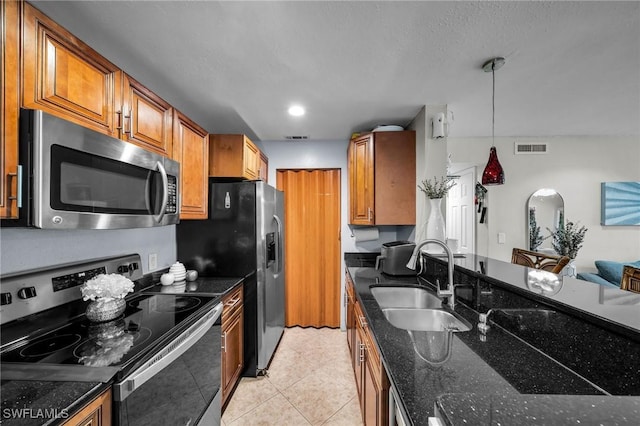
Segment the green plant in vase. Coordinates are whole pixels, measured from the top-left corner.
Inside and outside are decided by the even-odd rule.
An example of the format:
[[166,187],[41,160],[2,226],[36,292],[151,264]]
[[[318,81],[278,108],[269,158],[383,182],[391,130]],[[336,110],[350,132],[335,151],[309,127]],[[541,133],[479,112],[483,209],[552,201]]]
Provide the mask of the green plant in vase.
[[566,256],[573,260],[577,257],[578,251],[582,248],[585,235],[588,229],[584,226],[579,227],[577,223],[569,221],[565,224],[560,221],[558,228],[554,231],[547,228],[551,233],[552,239],[552,246],[556,253],[563,256]]
[[439,180],[435,175],[433,181],[430,179],[426,179],[422,181],[418,188],[426,194],[427,198],[431,199],[435,199],[444,198],[452,187],[456,185],[456,182],[452,178],[446,177],[441,177]]

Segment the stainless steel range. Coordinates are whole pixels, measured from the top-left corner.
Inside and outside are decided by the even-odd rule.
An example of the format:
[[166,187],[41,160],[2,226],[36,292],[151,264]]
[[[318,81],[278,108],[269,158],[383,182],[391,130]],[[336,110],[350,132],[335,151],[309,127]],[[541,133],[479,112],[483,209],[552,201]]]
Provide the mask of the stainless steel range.
[[218,297],[199,294],[158,294],[138,290],[126,298],[127,306],[124,315],[110,322],[90,323],[83,314],[87,303],[82,301],[79,286],[97,274],[119,273],[133,280],[141,278],[140,258],[136,255],[96,260],[0,277],[1,296],[2,345],[0,349],[2,380],[72,381],[112,383],[114,424],[127,425],[169,424],[173,425],[220,424],[220,315],[223,307]]

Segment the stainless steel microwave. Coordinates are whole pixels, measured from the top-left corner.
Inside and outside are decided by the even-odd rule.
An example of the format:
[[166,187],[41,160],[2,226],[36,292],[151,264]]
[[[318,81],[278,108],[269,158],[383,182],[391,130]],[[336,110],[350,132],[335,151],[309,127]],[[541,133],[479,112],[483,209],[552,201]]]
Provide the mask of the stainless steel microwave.
[[179,163],[126,142],[91,130],[38,110],[22,109],[20,117],[20,161],[24,168],[18,172],[18,193],[19,219],[15,221],[3,221],[2,225],[29,226],[50,229],[113,229],[154,227],[179,223]]

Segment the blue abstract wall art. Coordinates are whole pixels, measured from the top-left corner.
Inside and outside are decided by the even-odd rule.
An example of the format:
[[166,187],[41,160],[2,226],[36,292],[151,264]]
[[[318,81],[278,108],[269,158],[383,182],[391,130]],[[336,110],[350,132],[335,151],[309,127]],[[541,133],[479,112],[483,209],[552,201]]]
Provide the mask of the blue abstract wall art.
[[601,225],[640,225],[640,182],[603,182],[601,185]]

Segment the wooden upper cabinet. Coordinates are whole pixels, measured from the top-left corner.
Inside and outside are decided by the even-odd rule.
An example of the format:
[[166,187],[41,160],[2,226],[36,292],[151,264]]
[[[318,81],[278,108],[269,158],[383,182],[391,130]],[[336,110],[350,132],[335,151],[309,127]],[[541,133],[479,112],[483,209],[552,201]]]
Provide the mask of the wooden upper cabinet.
[[350,157],[349,162],[350,167],[349,172],[350,180],[349,184],[350,194],[350,223],[362,225],[375,225],[374,208],[374,157],[373,134],[357,138],[350,142],[349,153]]
[[253,180],[259,179],[260,175],[260,152],[256,145],[245,135],[239,134],[212,134],[210,140],[209,177],[243,178]]
[[144,148],[166,156],[171,156],[173,134],[172,130],[173,116],[173,107],[127,74],[123,74],[123,101],[122,108],[116,111],[121,140],[128,141]]
[[121,84],[122,72],[113,64],[28,3],[23,3],[24,11],[23,15],[22,106],[27,108],[40,109],[81,125],[114,137],[119,136],[115,114],[121,104]]
[[415,225],[416,177],[415,131],[401,131],[399,132],[371,132],[355,138],[350,141],[348,153],[349,181],[350,225]]
[[260,158],[259,175],[259,179],[265,182],[266,183],[268,183],[268,158],[261,150],[260,153]]
[[0,46],[0,85],[2,92],[0,100],[0,218],[18,218],[17,194],[18,180],[18,156],[19,134],[18,128],[20,103],[19,94],[19,10],[20,4],[16,1],[2,1],[0,5],[1,17]]
[[180,162],[180,219],[206,219],[208,214],[208,178],[209,140],[207,132],[179,111],[174,110],[173,128],[174,132],[173,139],[173,159]]

